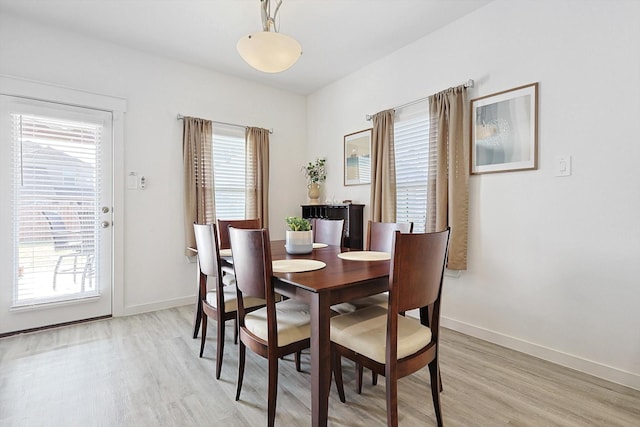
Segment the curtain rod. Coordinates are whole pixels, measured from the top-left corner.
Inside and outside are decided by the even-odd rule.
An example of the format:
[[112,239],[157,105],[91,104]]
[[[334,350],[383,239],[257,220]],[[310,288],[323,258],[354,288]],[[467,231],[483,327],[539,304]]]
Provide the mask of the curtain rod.
[[[419,103],[423,101],[428,100],[429,97],[424,97],[419,99],[397,106],[392,109],[394,110],[410,106]],[[470,79],[462,85],[466,88],[474,87],[474,79]],[[367,121],[371,121],[373,116],[368,114],[365,117]]]
[[[235,127],[239,127],[247,129],[249,126],[231,123],[219,121],[212,120],[208,120],[213,123],[231,126]],[[185,116],[180,114],[177,115],[177,120],[183,120]],[[272,128],[268,130],[270,134],[273,134],[273,130]]]

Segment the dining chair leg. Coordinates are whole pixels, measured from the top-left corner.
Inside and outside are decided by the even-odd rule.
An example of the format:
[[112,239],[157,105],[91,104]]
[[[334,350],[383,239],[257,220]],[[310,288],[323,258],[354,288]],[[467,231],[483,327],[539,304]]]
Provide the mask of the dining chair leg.
[[216,367],[216,379],[220,379],[224,351],[225,333],[225,324],[224,320],[220,319],[217,322],[217,344]]
[[203,358],[203,354],[206,341],[206,336],[208,321],[208,317],[207,315],[203,313],[202,316],[202,321],[201,319],[202,326],[201,341],[200,352],[199,357]]
[[297,372],[301,372],[301,351],[297,351],[294,355],[295,367]]
[[388,372],[385,376],[386,382],[386,395],[387,417],[387,427],[398,427],[397,393],[397,371],[394,375]]
[[275,423],[276,406],[277,392],[278,370],[278,365],[279,361],[277,357],[268,357],[268,362],[268,424],[267,422],[268,427],[273,427]]
[[237,345],[238,341],[238,329],[239,331],[237,316],[236,317],[234,320],[234,344]]
[[193,339],[196,339],[201,325],[202,311],[202,300],[200,295],[198,291],[198,294],[196,304],[195,317],[194,324]]
[[428,365],[430,373],[430,378],[432,395],[434,410],[436,416],[437,422],[438,427],[442,427],[443,424],[440,401],[440,394],[441,380],[439,367],[437,358]]
[[237,388],[235,400],[237,401],[240,399],[240,395],[242,386],[244,372],[245,364],[245,357],[246,349],[244,343],[240,342],[239,345],[239,354],[238,369]]
[[361,394],[362,390],[363,369],[362,365],[356,362],[356,390],[358,394]]
[[336,351],[332,350],[332,368],[340,401],[344,404],[346,402],[343,382],[341,362],[341,357]]
[[373,386],[377,385],[378,375],[376,372],[372,371],[372,384]]

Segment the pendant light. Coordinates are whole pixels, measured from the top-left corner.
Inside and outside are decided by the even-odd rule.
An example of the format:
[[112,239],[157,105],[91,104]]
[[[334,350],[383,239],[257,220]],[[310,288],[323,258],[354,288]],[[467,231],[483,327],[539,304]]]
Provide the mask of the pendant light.
[[237,44],[237,49],[241,57],[251,66],[260,71],[268,73],[276,73],[284,71],[294,65],[302,54],[302,48],[299,42],[293,38],[284,34],[278,32],[275,26],[275,20],[282,1],[278,0],[274,13],[271,16],[270,0],[260,0],[263,31],[252,33],[240,39]]

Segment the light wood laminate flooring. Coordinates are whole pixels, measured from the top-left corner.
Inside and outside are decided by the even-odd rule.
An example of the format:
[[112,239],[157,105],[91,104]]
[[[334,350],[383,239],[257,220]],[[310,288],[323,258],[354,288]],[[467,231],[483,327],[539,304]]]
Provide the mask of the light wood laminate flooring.
[[[199,341],[191,338],[193,307],[187,306],[138,315],[97,321],[0,339],[0,426],[261,426],[266,424],[266,361],[249,351],[241,400],[234,401],[237,370],[237,349],[232,340],[232,322],[228,323],[224,362],[220,381],[215,381],[215,323],[211,322],[204,359],[198,358]],[[441,395],[445,426],[640,426],[640,392],[562,367],[443,328],[442,333],[441,366],[444,391]],[[367,374],[362,395],[356,395],[353,364],[345,360],[343,364],[347,403],[340,403],[333,383],[329,403],[329,425],[334,426],[386,426],[384,377],[373,387]],[[282,426],[309,426],[310,422],[309,354],[303,356],[303,373],[296,372],[291,358],[280,361],[280,368],[276,424]],[[430,394],[428,369],[423,370],[399,381],[400,426],[435,426],[435,419]]]

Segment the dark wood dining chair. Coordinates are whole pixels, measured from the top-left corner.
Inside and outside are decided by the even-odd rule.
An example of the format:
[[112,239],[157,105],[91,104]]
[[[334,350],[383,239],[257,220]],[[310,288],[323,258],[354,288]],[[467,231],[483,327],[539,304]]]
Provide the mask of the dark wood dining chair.
[[[413,229],[413,222],[395,223],[389,223],[368,221],[367,230],[367,239],[366,250],[391,253],[393,249],[393,243],[394,233],[399,230],[402,233],[412,233]],[[377,305],[386,306],[388,302],[388,293],[384,293],[363,298],[338,304],[331,308],[342,314],[347,313],[373,305]]]
[[[231,248],[230,244],[228,228],[231,226],[242,229],[257,229],[261,228],[261,219],[257,218],[252,219],[244,219],[218,220],[218,226],[219,246],[220,250],[226,250]],[[227,285],[233,283],[235,286],[235,279],[232,267],[223,263],[222,270],[223,275],[222,278],[224,284]]]
[[[274,291],[272,264],[269,234],[268,229],[249,230],[230,227],[229,232],[232,250],[238,297],[239,347],[239,359],[236,401],[240,399],[244,372],[246,347],[268,360],[268,397],[267,425],[271,427],[275,421],[279,357],[296,353],[310,346],[310,311],[308,305],[293,299],[276,302],[276,295]],[[266,300],[266,307],[249,313],[242,301],[246,297],[262,298]]]
[[[389,279],[389,304],[386,310],[379,306],[371,306],[355,312],[334,317],[331,321],[332,363],[340,400],[345,402],[341,368],[341,357],[346,357],[380,375],[385,375],[386,385],[387,425],[396,427],[398,423],[397,383],[399,378],[412,374],[425,366],[429,366],[432,397],[438,426],[443,426],[440,402],[441,387],[438,356],[439,352],[439,329],[442,286],[446,262],[450,229],[441,232],[420,234],[405,234],[395,231]],[[405,317],[402,313],[415,309],[420,309],[420,319]]]
[[242,229],[257,229],[261,228],[261,221],[258,217],[254,219],[246,219],[218,220],[219,249],[230,249],[231,247],[228,228],[231,227]]
[[[210,317],[216,320],[217,330],[216,380],[220,378],[223,357],[225,336],[225,321],[230,320],[235,320],[237,313],[237,295],[234,283],[227,286],[223,286],[221,279],[221,266],[216,228],[211,224],[194,224],[194,229],[199,267],[199,303],[197,309],[201,311],[201,321],[202,329],[201,338],[200,357],[203,356],[206,339],[208,319]],[[255,310],[265,305],[265,300],[257,298],[248,298],[242,303],[245,311]],[[237,337],[237,323],[234,332],[234,338]]]
[[[391,253],[393,250],[393,241],[395,232],[398,231],[402,233],[412,233],[413,229],[413,222],[392,223],[368,221],[367,228],[367,237],[366,250]],[[342,303],[332,306],[333,310],[339,313],[348,313],[368,307],[373,306],[377,306],[386,307],[388,303],[388,292],[370,296]],[[361,393],[363,372],[362,366],[356,363],[356,388],[358,393]],[[372,384],[377,385],[377,375],[374,370],[372,373]]]
[[[392,253],[393,249],[393,239],[396,231],[403,233],[413,233],[413,222],[391,223],[369,221],[367,229],[367,250]],[[364,298],[352,302],[356,309],[363,308],[372,305],[377,304],[386,306],[388,299],[388,294],[385,293]]]
[[399,231],[402,233],[412,233],[413,229],[413,222],[392,223],[368,221],[367,230],[367,250],[385,252],[391,253],[393,249],[393,240],[395,231]]
[[344,231],[344,219],[340,219],[334,220],[328,219],[316,218],[313,222],[313,229],[312,227],[314,242],[319,243],[336,246],[342,246]]

